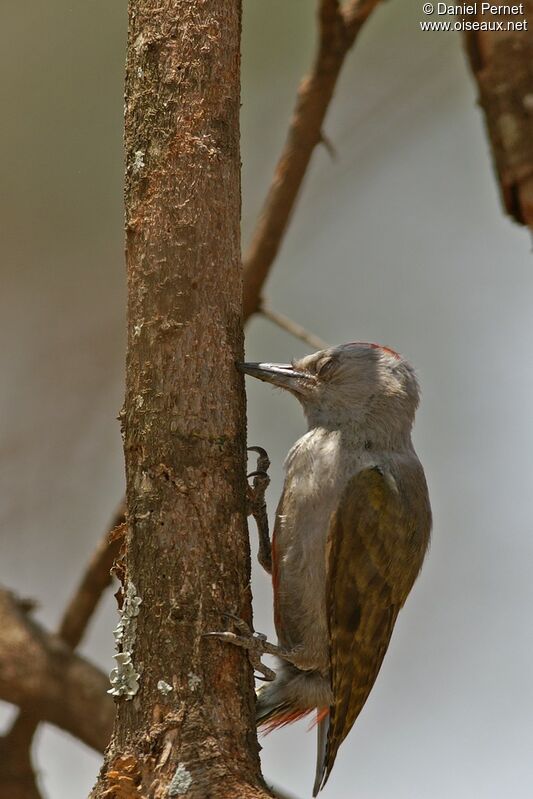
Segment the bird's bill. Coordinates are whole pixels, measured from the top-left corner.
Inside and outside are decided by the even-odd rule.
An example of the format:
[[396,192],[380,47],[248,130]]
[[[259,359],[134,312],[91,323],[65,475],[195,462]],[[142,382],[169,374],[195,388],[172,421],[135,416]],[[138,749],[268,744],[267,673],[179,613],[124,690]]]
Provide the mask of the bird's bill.
[[249,375],[283,388],[297,392],[301,391],[303,384],[309,380],[310,376],[303,372],[296,369],[290,364],[260,363],[239,363],[238,366],[240,370]]

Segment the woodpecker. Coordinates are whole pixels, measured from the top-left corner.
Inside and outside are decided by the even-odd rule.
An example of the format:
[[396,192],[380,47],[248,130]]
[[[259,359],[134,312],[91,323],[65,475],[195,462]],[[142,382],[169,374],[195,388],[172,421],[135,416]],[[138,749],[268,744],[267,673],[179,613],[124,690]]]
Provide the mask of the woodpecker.
[[[411,431],[419,399],[419,387],[413,368],[401,355],[386,347],[359,341],[320,351],[288,364],[244,363],[239,366],[247,374],[289,391],[301,402],[309,429],[292,447],[285,462],[286,478],[276,514],[271,551],[275,625],[278,639],[277,647],[260,634],[247,635],[240,624],[239,633],[214,634],[248,649],[253,664],[273,680],[257,691],[257,724],[270,731],[316,711],[318,738],[314,797],[323,788],[330,775],[339,748],[363,708],[379,672],[398,615],[420,571],[430,538],[431,512],[424,471],[412,445]],[[277,654],[278,664],[275,673],[260,664],[259,654]]]

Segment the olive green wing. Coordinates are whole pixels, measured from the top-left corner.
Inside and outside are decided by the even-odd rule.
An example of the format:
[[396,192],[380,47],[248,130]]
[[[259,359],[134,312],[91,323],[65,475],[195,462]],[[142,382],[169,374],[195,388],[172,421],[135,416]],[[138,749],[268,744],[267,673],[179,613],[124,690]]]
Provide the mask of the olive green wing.
[[339,746],[347,735],[364,705],[376,679],[389,644],[398,613],[406,598],[419,571],[427,545],[428,530],[419,530],[419,520],[413,512],[408,496],[403,494],[392,476],[375,466],[360,472],[349,481],[337,510],[331,517],[326,554],[327,568],[326,599],[328,610],[333,703],[330,708],[328,733],[323,762],[317,769],[316,793],[325,784],[333,766]]

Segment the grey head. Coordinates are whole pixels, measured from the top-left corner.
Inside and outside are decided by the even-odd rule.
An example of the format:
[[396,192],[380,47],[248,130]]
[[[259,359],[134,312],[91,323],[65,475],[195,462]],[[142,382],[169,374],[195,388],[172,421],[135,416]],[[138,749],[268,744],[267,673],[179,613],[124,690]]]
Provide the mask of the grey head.
[[347,424],[368,427],[387,434],[410,432],[419,400],[419,388],[414,370],[405,358],[387,347],[365,342],[355,342],[319,351],[287,364],[265,363],[239,363],[239,368],[246,373],[290,392],[300,401],[311,426],[341,427]]

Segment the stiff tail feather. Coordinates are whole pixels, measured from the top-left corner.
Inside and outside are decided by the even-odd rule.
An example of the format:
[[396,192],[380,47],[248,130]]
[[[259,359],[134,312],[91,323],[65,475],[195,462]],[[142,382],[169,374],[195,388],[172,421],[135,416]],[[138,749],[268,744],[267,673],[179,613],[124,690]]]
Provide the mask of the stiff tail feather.
[[313,797],[316,797],[323,786],[326,769],[326,756],[329,726],[330,723],[329,708],[317,711],[317,754],[315,780],[313,790]]
[[303,718],[311,712],[313,708],[298,708],[285,701],[273,701],[267,686],[260,687],[256,694],[256,719],[258,727],[267,733]]

